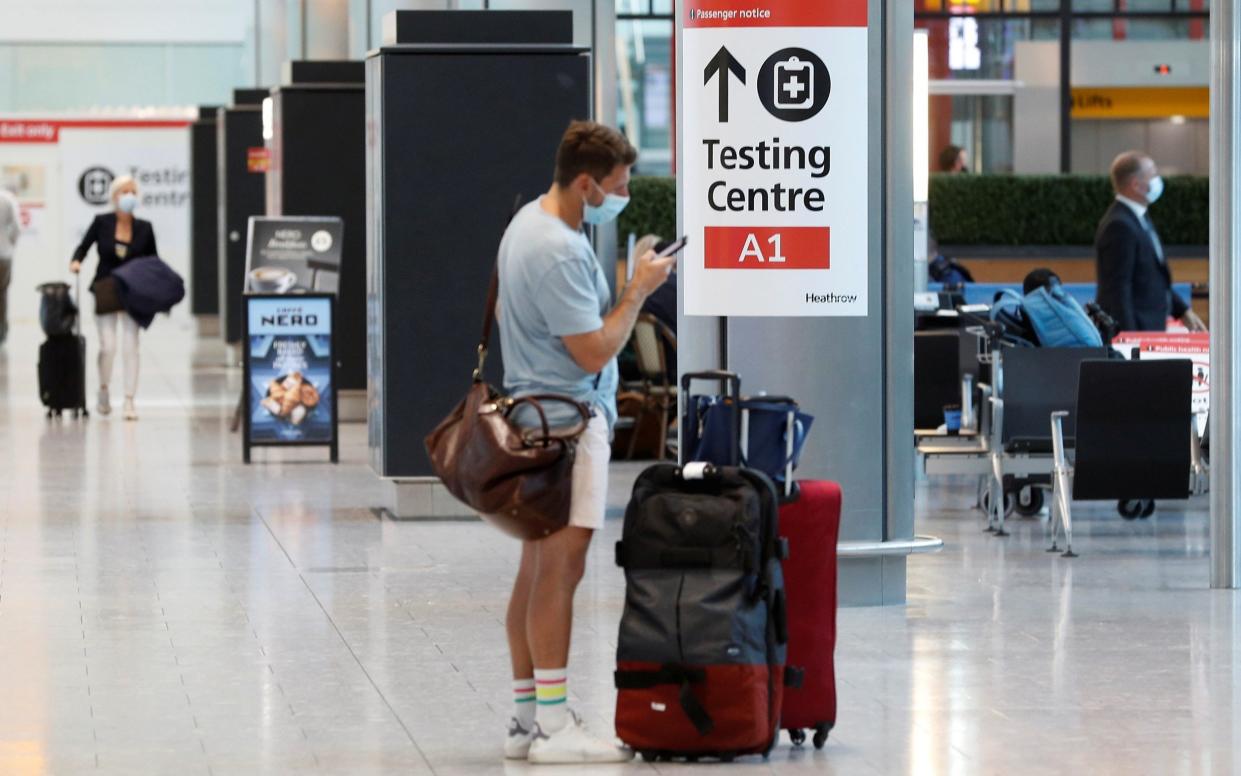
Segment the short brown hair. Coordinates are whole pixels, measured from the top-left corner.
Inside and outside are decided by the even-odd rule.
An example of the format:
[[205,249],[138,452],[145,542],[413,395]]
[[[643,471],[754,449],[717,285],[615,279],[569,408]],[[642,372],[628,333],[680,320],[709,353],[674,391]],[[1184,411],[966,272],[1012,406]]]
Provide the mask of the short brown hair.
[[623,134],[612,128],[590,121],[573,121],[563,136],[557,153],[555,179],[559,186],[569,186],[580,174],[587,173],[598,182],[608,176],[618,165],[631,166],[636,162],[638,153]]
[[1139,151],[1129,151],[1119,155],[1112,163],[1110,172],[1113,188],[1118,193],[1137,175],[1141,172],[1144,162],[1150,157]]
[[938,157],[939,169],[943,172],[951,172],[953,171],[960,156],[964,149],[955,145],[949,145],[942,149]]

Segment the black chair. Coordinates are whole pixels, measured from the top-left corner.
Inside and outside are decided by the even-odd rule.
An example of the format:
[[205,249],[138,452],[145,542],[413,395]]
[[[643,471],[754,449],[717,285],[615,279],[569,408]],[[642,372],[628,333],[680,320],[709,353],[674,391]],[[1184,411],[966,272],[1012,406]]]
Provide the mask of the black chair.
[[1185,500],[1191,493],[1191,475],[1200,462],[1193,449],[1198,444],[1195,422],[1191,407],[1192,361],[1179,359],[1143,361],[1086,361],[1081,364],[1076,405],[1076,434],[1073,465],[1068,462],[1067,411],[1053,412],[1050,425],[1056,450],[1053,483],[1052,551],[1058,551],[1057,540],[1061,527],[1065,532],[1067,557],[1072,557],[1072,520],[1070,498],[1081,500],[1117,500],[1124,517],[1149,516],[1154,510],[1154,499]]
[[[1023,512],[1034,515],[1042,508],[1042,492],[1037,486],[1048,487],[1053,469],[1053,443],[1048,420],[1054,411],[1068,411],[1069,426],[1064,439],[1071,446],[1078,389],[1079,368],[1084,361],[1107,358],[1107,348],[1034,348],[1012,347],[1001,350],[999,359],[997,397],[993,399],[991,452],[993,477],[984,506],[989,516],[988,529],[998,536],[1006,536],[1005,516],[1015,505],[1015,496],[1010,489],[1031,488],[1032,501]],[[1026,469],[1038,469],[1037,476],[1027,476],[1015,487],[1017,480],[1006,465],[1016,457],[1039,460],[1041,467],[1027,464]]]
[[[1002,448],[1011,453],[1051,454],[1052,449],[1048,420],[1051,412],[1065,410],[1072,412],[1076,407],[1079,389],[1079,373],[1082,362],[1108,358],[1106,348],[1010,348],[1003,352],[1003,384],[1000,394],[1004,404]],[[1065,440],[1072,447],[1075,432],[1074,416],[1066,417]]]

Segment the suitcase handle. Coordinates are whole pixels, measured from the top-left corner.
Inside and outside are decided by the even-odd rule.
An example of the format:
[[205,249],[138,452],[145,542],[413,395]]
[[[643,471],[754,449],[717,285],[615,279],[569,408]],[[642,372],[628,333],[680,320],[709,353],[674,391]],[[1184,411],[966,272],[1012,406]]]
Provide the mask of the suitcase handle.
[[[724,389],[723,396],[734,399],[735,407],[733,418],[732,449],[729,463],[734,466],[741,466],[741,455],[740,440],[741,436],[740,399],[740,378],[738,374],[724,370],[709,370],[697,372],[688,372],[683,375],[681,381],[681,390],[677,392],[678,416],[684,422],[688,408],[692,383],[696,381],[715,381]],[[678,456],[682,464],[686,463],[688,452],[682,444],[679,449]]]
[[772,615],[774,622],[776,633],[777,642],[782,645],[788,644],[788,632],[787,605],[784,591],[782,589],[776,591],[773,597],[772,606]]
[[736,373],[723,370],[708,370],[696,372],[687,372],[682,376],[681,385],[684,392],[689,393],[692,383],[696,381],[713,381],[725,388],[725,393],[736,398],[740,398],[740,378]]

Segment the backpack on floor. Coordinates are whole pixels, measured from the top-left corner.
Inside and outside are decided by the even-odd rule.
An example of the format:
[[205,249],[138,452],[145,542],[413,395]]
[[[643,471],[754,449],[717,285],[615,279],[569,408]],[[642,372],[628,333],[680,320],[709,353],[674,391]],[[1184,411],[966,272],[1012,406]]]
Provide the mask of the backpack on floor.
[[742,754],[767,754],[776,742],[785,678],[787,615],[781,565],[785,553],[778,532],[778,505],[774,485],[761,471],[692,463],[684,470],[667,463],[649,468],[637,479],[625,518],[623,540],[616,546],[616,557],[626,576],[626,603],[620,626],[617,655],[617,736],[648,759],[716,757],[727,760]]

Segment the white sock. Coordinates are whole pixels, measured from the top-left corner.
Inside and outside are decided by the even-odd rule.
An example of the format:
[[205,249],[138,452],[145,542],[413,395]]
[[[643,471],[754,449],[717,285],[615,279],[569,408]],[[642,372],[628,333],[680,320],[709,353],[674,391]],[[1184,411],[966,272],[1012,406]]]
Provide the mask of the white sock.
[[534,678],[515,679],[512,684],[514,694],[515,708],[514,716],[521,728],[527,731],[532,731],[536,716],[536,687]]
[[560,730],[567,724],[568,718],[567,695],[567,668],[534,671],[536,684],[537,706],[536,718],[541,731],[548,735]]

